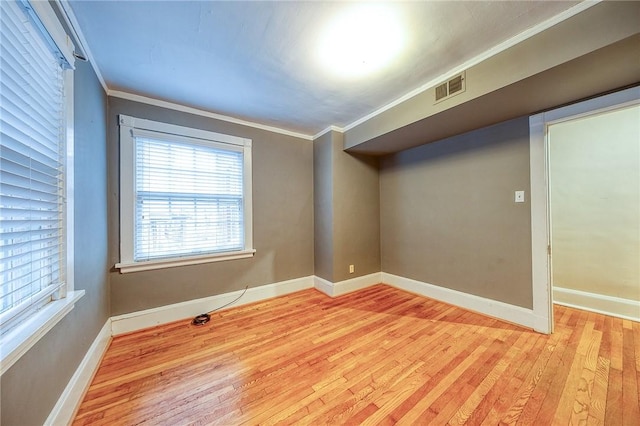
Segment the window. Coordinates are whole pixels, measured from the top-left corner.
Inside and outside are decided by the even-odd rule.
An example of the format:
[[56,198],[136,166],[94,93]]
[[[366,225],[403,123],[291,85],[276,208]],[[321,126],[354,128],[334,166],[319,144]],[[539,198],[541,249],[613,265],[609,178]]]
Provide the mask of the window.
[[119,119],[121,151],[121,262],[116,265],[123,273],[151,269],[249,257],[255,252],[252,247],[251,172],[251,140],[121,115]]
[[1,1],[0,6],[1,63],[0,70],[0,342],[2,346],[2,372],[6,371],[34,342],[64,316],[83,292],[73,292],[73,198],[72,190],[73,168],[73,142],[71,129],[73,125],[73,53],[61,26],[47,2]]

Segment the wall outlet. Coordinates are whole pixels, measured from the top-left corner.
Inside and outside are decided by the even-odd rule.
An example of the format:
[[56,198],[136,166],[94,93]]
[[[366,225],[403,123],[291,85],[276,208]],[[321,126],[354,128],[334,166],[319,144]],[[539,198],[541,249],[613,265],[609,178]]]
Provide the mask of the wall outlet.
[[518,203],[523,203],[525,200],[525,191],[515,191],[515,202]]
[[349,265],[349,273],[354,273],[355,270],[354,265]]

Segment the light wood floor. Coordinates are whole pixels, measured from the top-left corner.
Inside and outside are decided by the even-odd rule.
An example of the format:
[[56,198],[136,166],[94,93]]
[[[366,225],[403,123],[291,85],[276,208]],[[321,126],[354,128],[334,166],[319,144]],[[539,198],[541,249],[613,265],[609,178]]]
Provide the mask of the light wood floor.
[[184,321],[114,338],[75,419],[75,425],[287,424],[405,424],[436,425],[452,424],[595,425],[640,425],[640,323],[562,307],[555,307],[556,333],[548,336],[382,285],[377,285],[333,300],[312,289],[271,300],[215,313],[207,326],[195,327]]

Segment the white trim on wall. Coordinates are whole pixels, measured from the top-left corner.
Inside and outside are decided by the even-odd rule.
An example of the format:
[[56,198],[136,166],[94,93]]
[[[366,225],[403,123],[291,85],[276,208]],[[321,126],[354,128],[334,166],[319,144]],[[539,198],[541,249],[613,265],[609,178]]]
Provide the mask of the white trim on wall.
[[382,283],[382,272],[378,272],[334,283],[314,275],[314,287],[325,294],[333,298],[374,285]]
[[[173,304],[125,314],[112,317],[112,332],[114,336],[180,320],[196,316],[231,302],[242,294],[244,289],[232,292]],[[309,276],[247,289],[246,293],[236,302],[225,309],[227,309],[284,295],[306,289],[313,288],[313,276]]]
[[630,320],[640,322],[640,301],[636,301],[617,297],[610,296],[554,286],[553,291],[554,303],[561,305],[611,316]]
[[[190,107],[176,103],[152,98],[127,92],[109,89],[83,33],[71,6],[70,7],[69,0],[56,0],[60,7],[67,16],[73,29],[77,36],[86,56],[94,71],[105,93],[109,96],[125,99],[174,110],[241,125],[308,140],[314,140],[314,136],[302,133],[240,119],[196,108]],[[341,131],[343,130],[331,125],[328,129]],[[326,132],[326,129],[319,134]]]
[[324,129],[319,132],[312,137],[313,140],[317,140],[316,139],[331,131],[335,131],[340,133],[344,133],[344,129],[334,125],[331,125]]
[[334,293],[333,288],[333,283],[323,278],[317,276],[313,276],[314,288],[315,288],[326,295],[331,297],[335,297],[333,293]]
[[91,65],[98,79],[107,95],[171,109],[242,125],[309,140],[314,140],[329,131],[333,130],[343,133],[428,90],[449,77],[478,64],[580,13],[601,2],[601,0],[586,0],[559,14],[527,30],[465,62],[389,103],[343,127],[331,125],[314,135],[309,135],[284,129],[243,120],[232,117],[174,103],[116,90],[109,89],[105,81],[73,11],[69,4],[69,0],[56,0],[65,11]]
[[405,291],[430,298],[499,319],[530,328],[534,328],[534,319],[533,310],[478,296],[407,278],[382,272],[382,280],[384,283]]
[[111,319],[108,319],[98,334],[55,405],[44,424],[48,426],[70,425],[71,424],[88,389],[100,365],[100,363],[111,341]]
[[121,91],[113,90],[108,90],[107,95],[109,96],[169,109],[190,114],[227,122],[276,133],[311,141],[313,140],[313,136],[276,127],[253,122],[207,111],[175,103]]
[[363,117],[343,127],[344,132],[348,131],[361,124],[408,100],[434,87],[441,82],[490,58],[556,25],[578,14],[599,3],[602,0],[586,0],[543,22],[483,52],[475,57],[448,71],[440,75],[419,87],[407,93],[401,97]]
[[67,293],[66,297],[48,303],[41,308],[37,315],[32,315],[23,322],[21,326],[15,328],[4,335],[4,341],[0,347],[0,375],[3,374],[28,351],[75,307],[75,303],[85,294],[85,290],[75,290]]
[[108,88],[106,83],[96,62],[89,46],[78,22],[72,7],[69,4],[69,0],[56,0],[56,2],[62,10],[61,12],[66,15],[72,28],[71,30],[77,37],[85,56],[90,64],[100,83],[105,93],[108,93]]
[[548,210],[548,163],[545,133],[544,114],[539,114],[529,118],[530,128],[530,188],[531,220],[532,270],[532,282],[534,322],[534,330],[549,334],[553,332],[553,313],[551,295],[551,270],[549,250],[550,236]]
[[[382,283],[407,291],[517,324],[530,328],[534,327],[534,316],[532,310],[422,282],[383,272],[378,272],[334,283],[317,276],[310,276],[261,286],[248,289],[241,299],[231,305],[227,309],[276,297],[307,289],[314,288],[331,297],[336,297]],[[115,316],[111,318],[112,335],[119,335],[196,316],[232,301],[242,294],[244,289],[232,292]]]

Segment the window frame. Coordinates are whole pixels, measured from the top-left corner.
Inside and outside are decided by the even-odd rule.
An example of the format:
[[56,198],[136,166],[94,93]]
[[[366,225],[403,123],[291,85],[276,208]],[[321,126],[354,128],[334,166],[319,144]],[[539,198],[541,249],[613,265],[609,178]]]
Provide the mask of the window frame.
[[52,50],[52,55],[56,56],[61,64],[64,83],[63,106],[64,114],[62,128],[65,153],[63,161],[64,173],[64,201],[63,224],[65,267],[66,269],[64,283],[49,299],[31,307],[19,315],[7,329],[0,330],[0,374],[4,374],[9,369],[28,351],[74,308],[76,302],[85,294],[85,290],[74,290],[74,267],[74,67],[73,46],[62,25],[52,8],[47,2],[28,2],[17,0],[21,4],[33,25],[40,31]]
[[[115,266],[121,273],[125,273],[207,263],[253,257],[256,251],[253,247],[252,192],[252,140],[245,138],[145,119],[120,114],[118,118],[120,139],[120,261]],[[139,261],[134,260],[134,239],[136,229],[135,210],[135,161],[136,155],[135,144],[136,132],[153,133],[164,139],[171,135],[182,142],[218,147],[226,146],[235,151],[241,150],[243,157],[243,194],[244,246],[243,250],[210,253],[198,255],[169,257],[165,258]]]

